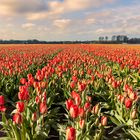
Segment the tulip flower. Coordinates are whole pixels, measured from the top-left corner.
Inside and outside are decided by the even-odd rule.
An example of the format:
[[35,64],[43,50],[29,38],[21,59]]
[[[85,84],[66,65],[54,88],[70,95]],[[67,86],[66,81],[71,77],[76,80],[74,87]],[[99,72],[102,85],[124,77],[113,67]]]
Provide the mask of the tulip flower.
[[32,115],[32,121],[36,121],[37,119],[37,113],[35,111]]
[[79,107],[79,115],[80,117],[84,117],[85,111],[83,110],[85,109],[81,107],[80,109]]
[[84,106],[85,111],[86,110],[90,108],[90,102],[86,102]]
[[24,111],[25,105],[24,107],[24,102],[18,102],[16,103],[16,107],[18,111],[19,113],[20,111],[20,113]]
[[97,104],[93,107],[92,111],[94,114],[98,114],[99,110],[99,104]]
[[6,111],[6,107],[4,105],[0,105],[0,110],[1,112],[5,112]]
[[46,103],[42,102],[41,102],[39,107],[41,115],[42,114],[43,114],[47,112],[47,107]]
[[36,96],[35,99],[36,104],[39,104],[41,100],[39,96]]
[[102,116],[101,119],[101,124],[104,126],[108,125],[107,124],[107,117],[106,116]]
[[20,81],[21,85],[22,83],[23,85],[27,82],[25,78],[21,78]]
[[20,113],[15,113],[13,116],[13,122],[17,124],[21,124],[22,122],[22,117]]
[[128,110],[129,109],[132,107],[132,100],[128,98],[126,98],[125,101],[125,106]]
[[78,84],[78,89],[80,92],[85,90],[86,86],[87,85],[83,83],[79,83],[81,84]]
[[76,86],[74,81],[73,80],[70,84],[70,86],[73,90],[75,87]]
[[79,110],[77,105],[73,105],[70,107],[70,111],[68,112],[70,112],[70,116],[73,118],[77,118],[79,114],[78,110],[79,112]]
[[66,130],[66,140],[76,140],[76,132],[75,128],[71,127],[68,127]]
[[70,108],[73,104],[73,100],[72,99],[68,99],[66,102],[66,107],[69,111],[70,109]]
[[132,111],[131,114],[131,118],[134,119],[136,118],[137,114],[137,110],[136,109]]
[[80,128],[83,129],[85,124],[85,120],[84,119],[80,119],[79,124]]
[[4,105],[5,101],[4,100],[4,96],[2,95],[0,95],[0,105]]

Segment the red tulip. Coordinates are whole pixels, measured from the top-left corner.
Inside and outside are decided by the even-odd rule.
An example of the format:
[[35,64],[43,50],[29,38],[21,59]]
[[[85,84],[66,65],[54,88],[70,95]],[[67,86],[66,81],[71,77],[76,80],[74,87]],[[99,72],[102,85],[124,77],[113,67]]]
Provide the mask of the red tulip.
[[70,116],[73,118],[77,118],[78,116],[79,111],[78,113],[79,110],[77,105],[72,105],[70,108]]
[[23,112],[25,107],[24,106],[24,102],[17,102],[16,107],[18,111],[19,112]]
[[104,126],[108,125],[107,124],[107,117],[106,116],[102,116],[101,119],[101,124]]
[[76,140],[76,132],[75,128],[71,127],[68,127],[66,130],[66,140]]
[[22,117],[20,113],[15,113],[13,116],[13,122],[17,124],[23,123],[22,122]]
[[78,80],[77,76],[72,76],[72,79],[76,84]]
[[26,79],[25,78],[21,78],[20,81],[20,83],[24,85],[26,83]]
[[45,88],[47,86],[47,82],[42,81],[41,84],[41,88]]
[[80,128],[83,129],[85,124],[85,120],[84,119],[80,119],[79,124]]
[[37,119],[37,113],[35,111],[32,115],[32,121],[36,121]]
[[21,86],[20,85],[19,90],[18,96],[19,100],[28,100],[29,99],[29,95],[28,88],[27,86]]
[[6,111],[6,107],[4,105],[0,105],[0,110],[1,112],[5,112]]
[[132,107],[132,101],[128,98],[126,98],[125,101],[125,106],[128,110],[129,109]]
[[84,109],[85,108],[79,108],[79,115],[80,117],[84,117],[85,112]]
[[80,91],[84,91],[86,87],[86,84],[82,83],[80,84],[78,84],[78,90]]
[[91,102],[92,98],[91,96],[87,96],[86,99],[87,97],[87,101]]
[[76,96],[75,95],[74,101],[75,99],[75,104],[79,106],[81,103],[81,98],[79,94]]
[[113,81],[112,83],[112,87],[114,88],[118,88],[116,87],[118,86],[116,81]]
[[92,111],[94,114],[98,114],[99,110],[99,104],[97,104],[93,107]]
[[90,108],[90,103],[88,102],[86,102],[84,106],[85,111],[86,110]]
[[87,70],[87,74],[91,75],[92,71],[93,70],[89,69]]
[[137,94],[135,92],[131,92],[128,94],[130,99],[132,100],[136,100],[137,98]]
[[4,100],[4,96],[2,95],[0,95],[0,105],[4,105],[5,101]]
[[75,87],[75,82],[73,80],[70,84],[70,86],[73,90]]
[[27,78],[30,79],[32,78],[32,74],[27,74]]
[[43,114],[47,112],[47,107],[46,103],[42,102],[41,101],[40,105],[39,109],[40,107],[40,113]]
[[40,102],[41,101],[39,96],[36,96],[35,100],[36,104],[39,104]]
[[68,99],[66,102],[66,107],[69,111],[70,109],[70,108],[73,104],[73,100],[72,99]]

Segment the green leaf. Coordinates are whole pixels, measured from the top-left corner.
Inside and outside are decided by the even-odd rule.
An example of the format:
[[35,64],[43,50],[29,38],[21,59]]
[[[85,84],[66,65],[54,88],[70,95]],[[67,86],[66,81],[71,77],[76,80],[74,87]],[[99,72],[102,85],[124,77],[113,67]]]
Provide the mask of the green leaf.
[[20,140],[20,133],[18,131],[17,126],[13,124],[11,120],[9,120],[9,124],[11,127],[14,134],[14,136],[16,140]]
[[118,126],[112,130],[109,134],[112,134],[120,129],[121,129],[127,126],[126,124],[121,124],[123,125]]
[[118,126],[119,124],[120,126],[120,121],[119,123],[118,119],[114,118],[116,117],[109,116],[112,122]]
[[0,140],[16,140],[13,138],[5,137],[1,137]]

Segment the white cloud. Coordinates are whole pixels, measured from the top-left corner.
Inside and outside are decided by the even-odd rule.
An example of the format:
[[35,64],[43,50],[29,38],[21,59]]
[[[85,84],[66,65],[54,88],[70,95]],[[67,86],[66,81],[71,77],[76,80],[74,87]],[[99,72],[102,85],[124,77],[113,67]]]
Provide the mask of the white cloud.
[[72,12],[75,11],[84,10],[91,7],[99,7],[104,4],[113,2],[114,0],[76,0],[67,0],[61,1],[53,0],[49,1],[43,0],[1,0],[0,3],[0,10],[1,8],[0,16],[5,16],[9,17],[14,16],[21,16],[25,17],[30,20],[34,20],[50,18],[53,16],[58,16],[64,13]]
[[[114,7],[104,6],[118,0],[62,0],[64,1],[56,0],[0,0],[0,10],[1,8],[0,16],[1,22],[0,29],[7,29],[7,31],[3,31],[3,33],[8,34],[8,29],[10,33],[9,37],[9,39],[11,34],[12,35],[18,38],[30,38],[30,36],[34,38],[36,37],[43,38],[47,37],[53,39],[53,38],[62,40],[70,37],[74,39],[79,38],[88,39],[89,36],[96,37],[103,35],[124,34],[129,34],[140,35],[139,31],[140,29],[140,19],[139,8],[140,10],[139,0],[134,0],[135,2],[130,5],[124,5],[120,6],[116,3],[117,4],[112,6]],[[11,33],[16,29],[16,35]]]
[[88,24],[92,24],[96,23],[96,20],[93,18],[90,18],[86,19],[85,23]]
[[47,5],[46,5],[44,0],[28,0],[30,1],[26,0],[1,0],[0,3],[0,8],[1,10],[0,15],[6,16],[10,16],[21,15],[28,13],[37,12],[43,11],[47,9]]
[[63,29],[69,26],[71,22],[71,20],[69,19],[56,19],[58,20],[54,20],[53,25],[59,28]]
[[27,29],[32,28],[36,25],[32,23],[24,23],[23,25],[22,23],[22,28]]

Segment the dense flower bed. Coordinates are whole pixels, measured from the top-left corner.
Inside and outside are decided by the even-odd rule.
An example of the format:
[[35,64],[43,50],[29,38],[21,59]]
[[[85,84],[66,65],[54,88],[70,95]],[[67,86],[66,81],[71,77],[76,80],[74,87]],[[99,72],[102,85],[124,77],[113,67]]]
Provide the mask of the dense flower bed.
[[[139,76],[140,70],[140,52],[137,48],[133,49],[126,46],[82,45],[55,45],[48,48],[43,46],[26,48],[28,47],[18,48],[20,47],[2,48],[0,52],[4,55],[0,58],[2,64],[0,68],[1,74],[1,78],[0,85],[1,83],[0,109],[2,116],[2,120],[1,124],[8,138],[15,138],[16,140],[39,139],[46,139],[48,138],[64,140],[89,140],[93,139],[97,140],[106,139],[140,139],[140,119],[139,121],[140,111],[139,88],[140,80]],[[18,87],[18,91],[15,94],[16,98],[12,99],[14,95],[4,92],[4,86],[6,91],[7,89],[4,82],[6,80],[13,80],[16,76],[17,82],[11,85]],[[6,116],[9,105],[13,105],[14,109],[11,113],[10,117]],[[10,90],[11,93],[13,89]]]

